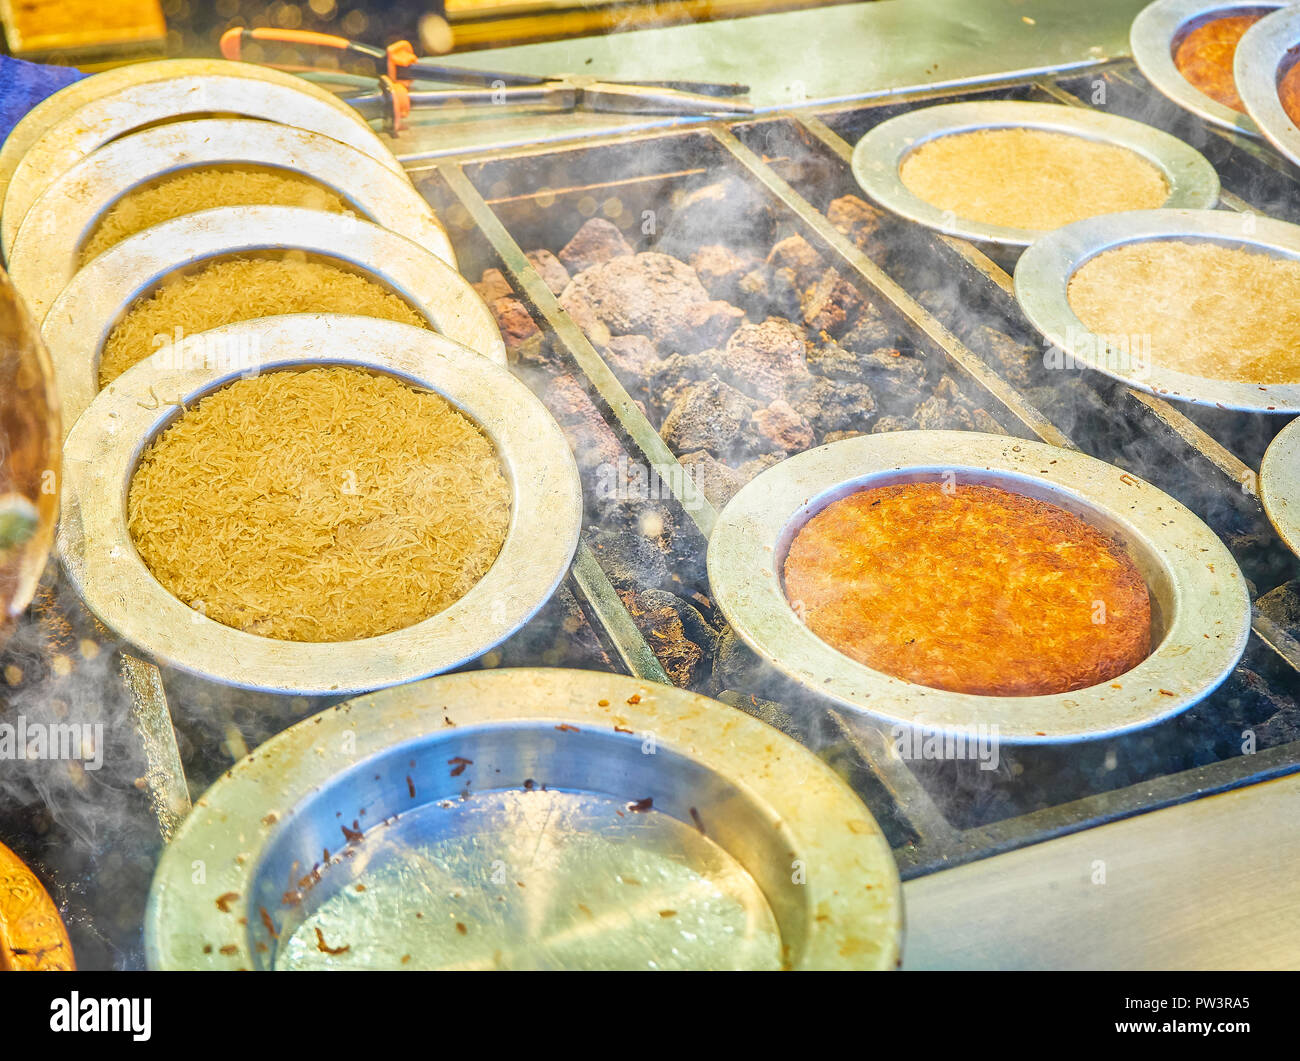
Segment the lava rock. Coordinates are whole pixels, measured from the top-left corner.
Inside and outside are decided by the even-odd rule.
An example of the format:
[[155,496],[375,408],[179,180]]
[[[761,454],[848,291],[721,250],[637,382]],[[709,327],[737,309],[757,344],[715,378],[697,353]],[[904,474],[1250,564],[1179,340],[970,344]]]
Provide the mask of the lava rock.
[[799,452],[812,446],[814,441],[813,427],[786,400],[778,399],[765,408],[759,409],[752,414],[751,421],[754,431],[770,445],[763,447],[790,453]]
[[865,247],[874,238],[884,219],[884,213],[856,196],[847,195],[831,201],[827,211],[827,217],[833,226],[848,237],[859,247]]
[[568,311],[570,303],[578,304],[584,314],[588,308],[613,335],[640,334],[647,336],[662,349],[680,352],[695,352],[711,345],[704,324],[709,314],[691,307],[712,301],[691,266],[665,254],[646,252],[617,258],[577,273],[561,296],[561,303]]
[[742,391],[757,399],[766,401],[787,398],[812,378],[806,360],[808,344],[803,332],[789,321],[777,318],[768,318],[760,324],[746,324],[736,330],[728,341],[721,359],[721,376]]
[[661,433],[666,442],[677,453],[705,450],[714,456],[725,460],[735,447],[756,408],[756,403],[715,376],[707,380],[693,384],[684,392],[665,419]]
[[821,275],[804,293],[801,302],[804,323],[812,330],[834,336],[843,332],[849,321],[855,318],[864,304],[862,298],[854,287],[836,269],[828,268]]
[[680,687],[694,687],[708,678],[710,669],[708,665],[714,654],[718,638],[717,631],[706,622],[700,612],[684,600],[665,590],[622,591],[620,598],[673,683]]
[[682,455],[679,460],[698,489],[711,504],[720,509],[725,506],[745,483],[735,470],[720,462],[707,452],[702,450]]
[[742,286],[745,277],[754,271],[760,263],[753,257],[737,253],[727,246],[720,244],[709,244],[696,251],[689,260],[701,282],[713,298],[733,303],[739,301],[745,292]]
[[820,254],[801,235],[793,235],[775,243],[765,262],[776,272],[786,272],[797,289],[804,290],[816,284],[826,270],[826,266]]
[[630,256],[635,252],[616,225],[602,218],[591,218],[582,225],[567,244],[559,251],[558,259],[569,272],[575,274],[622,256]]
[[669,582],[669,572],[663,550],[656,542],[635,531],[600,529],[588,536],[588,543],[601,568],[617,590],[631,590],[657,588]]
[[556,256],[546,249],[527,252],[526,256],[543,281],[555,296],[561,295],[570,280],[569,272]]
[[483,272],[480,281],[472,286],[490,307],[497,299],[512,296],[514,291],[499,269],[489,268]]
[[849,430],[866,430],[876,412],[876,401],[870,388],[864,384],[846,381],[836,381],[823,377],[815,377],[807,387],[802,390],[793,403],[794,407],[817,435],[824,438],[828,433]]

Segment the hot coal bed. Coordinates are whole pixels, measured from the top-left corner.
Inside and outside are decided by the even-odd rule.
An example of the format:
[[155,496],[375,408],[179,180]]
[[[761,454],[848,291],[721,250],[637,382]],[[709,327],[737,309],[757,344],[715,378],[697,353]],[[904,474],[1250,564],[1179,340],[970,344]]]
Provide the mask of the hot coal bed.
[[[583,476],[586,527],[570,579],[523,630],[471,666],[568,666],[633,674],[709,694],[798,738],[835,765],[884,827],[905,878],[1300,768],[1300,563],[1278,540],[1259,505],[1252,471],[1284,420],[1161,401],[1088,371],[1055,367],[1009,291],[1012,261],[881,213],[862,199],[847,165],[852,144],[874,125],[908,108],[959,99],[1025,99],[1096,107],[1163,127],[1202,151],[1222,175],[1225,205],[1299,222],[1294,172],[1266,149],[1232,139],[1167,103],[1125,62],[1066,80],[1013,83],[956,95],[930,92],[825,111],[506,151],[417,165],[411,175],[448,224],[462,265],[498,318],[516,372],[541,396],[568,436]],[[706,542],[718,511],[743,484],[784,457],[855,434],[921,428],[998,432],[1078,448],[1147,479],[1191,508],[1226,542],[1252,585],[1255,629],[1243,660],[1218,690],[1184,714],[1127,736],[1064,746],[1003,747],[995,770],[970,761],[901,760],[888,734],[785,680],[750,653],[715,608],[705,565]],[[53,885],[82,967],[141,965],[140,921],[148,881],[161,846],[155,752],[137,724],[112,641],[80,608],[53,566],[28,618],[4,652],[8,710],[34,718],[104,719],[108,746],[101,769],[7,770],[2,830]],[[331,701],[249,694],[167,671],[164,680],[189,794],[195,798],[248,749]]]

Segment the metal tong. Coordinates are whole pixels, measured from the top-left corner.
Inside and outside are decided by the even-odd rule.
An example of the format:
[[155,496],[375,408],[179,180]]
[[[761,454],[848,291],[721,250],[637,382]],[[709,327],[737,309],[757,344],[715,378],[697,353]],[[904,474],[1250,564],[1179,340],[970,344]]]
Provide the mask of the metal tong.
[[[240,60],[245,42],[290,44],[303,49],[325,49],[337,58],[340,52],[373,70],[379,82],[377,91],[342,98],[369,119],[382,119],[392,132],[398,132],[412,108],[461,107],[473,105],[524,106],[556,111],[583,110],[629,114],[697,116],[735,116],[754,112],[751,103],[741,98],[750,90],[748,85],[686,80],[648,81],[624,81],[569,74],[543,76],[448,66],[420,60],[409,42],[400,40],[384,49],[332,35],[306,31],[235,27],[224,33],[219,44],[226,59]],[[411,90],[410,83],[415,80],[444,82],[471,87],[440,90]]]

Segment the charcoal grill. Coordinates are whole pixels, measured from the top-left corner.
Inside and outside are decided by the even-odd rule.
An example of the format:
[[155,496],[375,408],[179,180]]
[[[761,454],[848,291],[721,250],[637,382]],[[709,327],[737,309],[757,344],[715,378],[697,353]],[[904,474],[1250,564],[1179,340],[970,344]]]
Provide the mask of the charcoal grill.
[[[524,253],[540,247],[557,252],[586,218],[598,213],[615,221],[640,248],[654,243],[639,231],[646,218],[670,216],[673,195],[730,177],[777,216],[781,232],[798,232],[876,304],[914,347],[932,357],[1013,436],[1084,451],[1148,480],[1202,516],[1229,548],[1257,596],[1296,577],[1295,560],[1273,533],[1258,499],[1257,468],[1280,419],[1182,407],[1089,371],[1054,373],[1043,369],[1041,341],[1015,302],[1010,270],[1015,257],[888,217],[863,247],[835,228],[825,212],[837,196],[859,193],[850,168],[853,146],[865,132],[898,113],[940,103],[991,99],[1057,103],[1087,110],[1099,98],[1107,113],[1145,120],[1193,145],[1215,165],[1223,182],[1219,205],[1240,212],[1262,210],[1295,221],[1292,173],[1269,150],[1195,117],[1162,98],[1126,60],[1075,77],[1017,80],[960,92],[928,90],[801,113],[622,134],[594,142],[516,147],[412,164],[411,175],[448,222],[467,276],[499,267],[545,329],[565,370],[577,372],[602,415],[633,457],[664,484],[661,503],[679,525],[671,585],[700,585],[696,564],[717,519],[717,507],[680,485],[690,481],[623,378],[566,313]],[[901,761],[885,741],[856,730],[833,702],[810,705],[772,668],[749,668],[744,689],[709,689],[768,718],[771,700],[786,706],[797,727],[850,777],[888,832],[906,878],[1097,824],[1293,771],[1300,765],[1300,723],[1296,699],[1300,646],[1283,625],[1255,610],[1247,652],[1222,687],[1180,718],[1069,753],[1050,748],[1009,751],[995,777],[955,766]],[[644,635],[615,654],[636,673],[657,677]],[[592,614],[605,630],[636,630],[614,600]],[[1252,755],[1241,754],[1242,731],[1266,735]],[[617,581],[623,569],[617,557],[592,547]]]
[[[646,682],[678,681],[769,720],[819,750],[867,803],[889,841],[905,879],[1184,801],[1296,772],[1300,765],[1300,645],[1274,612],[1254,608],[1246,653],[1220,688],[1176,719],[1083,746],[1007,749],[998,771],[967,770],[963,764],[902,761],[885,740],[851,726],[839,705],[798,694],[777,670],[735,654],[733,643],[696,628],[700,658],[686,666],[682,628],[662,626],[632,577],[641,569],[624,532],[655,531],[660,554],[654,582],[708,625],[717,621],[702,562],[719,509],[697,492],[631,384],[564,310],[524,252],[560,249],[586,218],[598,214],[616,223],[640,249],[654,243],[677,195],[726,179],[763,207],[782,234],[797,233],[877,307],[904,344],[951,380],[1009,436],[1085,452],[1149,482],[1198,514],[1224,542],[1247,579],[1253,601],[1285,589],[1300,567],[1273,530],[1260,502],[1257,475],[1263,453],[1285,419],[1169,403],[1092,371],[1047,372],[1040,338],[1013,298],[1014,251],[994,251],[887,216],[860,245],[827,217],[833,199],[860,192],[849,167],[854,143],[882,120],[922,106],[974,100],[1021,100],[1096,109],[1148,122],[1188,142],[1213,163],[1221,179],[1220,207],[1300,222],[1294,171],[1266,145],[1218,126],[1169,102],[1127,61],[1097,63],[1082,72],[926,90],[778,111],[738,121],[710,121],[523,146],[471,149],[410,162],[409,173],[447,225],[467,277],[498,268],[541,331],[525,344],[511,339],[516,373],[553,404],[555,378],[570,375],[591,401],[590,419],[565,425],[609,442],[606,462],[624,459],[652,474],[650,496],[602,506],[594,468],[579,451],[589,514],[565,596],[477,666],[559,664],[622,672]],[[206,786],[254,744],[327,701],[245,701],[164,670],[179,746],[166,719],[148,718],[153,762],[182,762],[186,776],[160,769],[163,786]],[[744,213],[732,217],[734,238],[757,243]],[[1243,755],[1243,732],[1249,732],[1255,751]],[[506,122],[502,138],[526,133]]]

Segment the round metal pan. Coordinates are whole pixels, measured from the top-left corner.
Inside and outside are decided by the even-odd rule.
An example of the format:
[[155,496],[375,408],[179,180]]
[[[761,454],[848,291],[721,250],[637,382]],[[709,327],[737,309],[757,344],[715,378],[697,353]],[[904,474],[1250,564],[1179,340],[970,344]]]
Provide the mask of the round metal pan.
[[[170,368],[156,355],[132,367],[99,395],[65,441],[62,510],[57,547],[66,571],[92,612],[113,632],[156,661],[227,685],[293,695],[326,695],[362,692],[433,675],[473,660],[519,629],[549,598],[568,569],[578,541],[582,507],[577,467],[561,430],[532,392],[503,368],[438,334],[386,320],[322,314],[262,318],[192,336],[177,344]],[[174,419],[178,409],[244,374],[320,364],[348,365],[389,373],[440,393],[478,424],[496,446],[514,495],[507,538],[492,568],[465,596],[440,613],[407,628],[377,637],[334,643],[291,642],[253,635],[218,623],[176,599],[155,580],[135,550],[126,521],[126,498],[139,454]],[[250,354],[246,365],[224,372],[203,366],[205,343],[223,339]]]
[[[1261,137],[1261,131],[1252,118],[1220,103],[1193,86],[1180,72],[1174,61],[1174,51],[1185,33],[1214,18],[1277,9],[1285,5],[1254,0],[1157,0],[1143,9],[1133,21],[1130,33],[1130,46],[1133,58],[1140,71],[1155,88],[1177,105],[1209,123],[1251,137]],[[1237,78],[1238,92],[1246,102]]]
[[1262,505],[1282,541],[1300,557],[1300,419],[1296,419],[1283,428],[1273,439],[1264,455],[1259,472],[1259,488]]
[[1016,297],[1027,317],[1051,344],[1079,364],[1162,397],[1241,411],[1279,413],[1300,411],[1300,383],[1264,384],[1223,380],[1191,375],[1153,363],[1149,366],[1129,358],[1109,356],[1103,339],[1088,330],[1073,311],[1068,298],[1068,283],[1076,271],[1097,254],[1124,244],[1149,240],[1207,241],[1266,252],[1279,257],[1300,258],[1300,226],[1266,218],[1251,217],[1249,234],[1240,213],[1225,211],[1155,210],[1113,214],[1078,222],[1047,235],[1022,254],[1014,273]]
[[[1004,744],[1060,743],[1109,736],[1146,726],[1189,708],[1216,688],[1238,661],[1249,636],[1250,604],[1244,580],[1228,549],[1193,513],[1148,483],[1084,454],[1009,437],[957,431],[909,431],[856,437],[799,454],[767,470],[742,489],[723,510],[709,544],[707,562],[714,598],[736,632],[769,664],[804,687],[885,724],[944,734],[970,734],[985,726]],[[991,485],[1053,503],[1086,519],[1124,545],[1146,580],[1152,600],[1154,652],[1139,665],[1111,683],[1059,694],[1021,697],[994,697],[957,693],[916,685],[865,666],[833,648],[802,623],[784,595],[782,572],[790,541],[807,520],[831,501],[864,488],[916,481],[953,481]]]
[[1300,165],[1300,131],[1282,105],[1278,92],[1279,79],[1295,61],[1294,49],[1300,46],[1300,8],[1289,7],[1279,9],[1250,28],[1239,43],[1234,60],[1234,75],[1241,98],[1255,124],[1267,140],[1294,164]]
[[1217,172],[1201,154],[1177,138],[1145,124],[1114,115],[1056,104],[1015,101],[975,101],[940,105],[913,110],[879,124],[857,142],[851,161],[854,176],[867,194],[885,208],[905,218],[954,236],[1010,248],[1025,247],[1044,234],[1039,230],[994,225],[958,217],[918,197],[903,184],[899,171],[907,155],[927,142],[950,135],[989,129],[1030,128],[1066,134],[1129,149],[1160,170],[1171,189],[1165,206],[1199,208],[1216,205],[1220,188]]
[[297,250],[332,261],[378,280],[404,298],[439,333],[503,366],[507,360],[505,346],[492,313],[471,285],[450,266],[402,236],[358,218],[291,207],[222,207],[174,219],[135,235],[110,248],[79,271],[45,315],[42,333],[52,357],[67,431],[98,392],[99,357],[110,333],[135,301],[156,289],[168,277],[212,261],[245,255]]
[[[235,76],[291,87],[304,80],[277,70],[249,63],[212,59],[167,59],[132,64],[99,73],[75,82],[54,93],[26,112],[0,145],[0,203],[4,202],[9,183],[21,159],[46,131],[91,101],[128,87],[184,76],[212,75]],[[360,115],[326,90],[327,94],[356,122],[366,126]],[[322,87],[307,81],[309,94],[316,95]]]
[[[308,129],[347,143],[401,175],[401,164],[357,113],[328,91],[282,72],[275,77],[250,76],[243,64],[226,63],[220,72],[195,73],[144,81],[132,81],[104,94],[97,94],[45,128],[17,161],[5,191],[0,219],[0,243],[7,257],[26,212],[48,183],[89,153],[124,134],[142,127],[183,117],[218,114],[243,116]],[[68,87],[64,93],[98,80],[98,76]]]
[[455,255],[444,228],[410,182],[350,146],[317,133],[267,122],[242,120],[199,120],[165,125],[124,137],[90,154],[50,183],[27,213],[9,254],[9,274],[35,307],[48,307],[78,271],[81,250],[105,212],[124,196],[159,179],[195,168],[247,165],[288,171],[312,178],[337,194],[362,216],[417,243],[455,268]]
[[[622,676],[555,668],[462,673],[378,693],[336,707],[287,729],[242,760],[203,796],[159,861],[145,917],[146,955],[151,969],[258,969],[315,967],[386,968],[706,968],[891,969],[899,962],[903,902],[892,855],[871,815],[835,773],[805,748],[742,712],[690,692]],[[208,868],[202,884],[192,882],[196,859]]]

